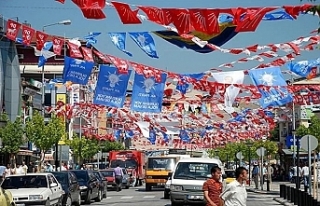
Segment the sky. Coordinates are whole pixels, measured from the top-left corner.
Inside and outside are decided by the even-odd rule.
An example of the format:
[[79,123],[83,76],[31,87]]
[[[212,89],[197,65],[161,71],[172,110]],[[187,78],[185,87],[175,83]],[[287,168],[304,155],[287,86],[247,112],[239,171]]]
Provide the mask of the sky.
[[[235,55],[227,53],[226,54],[216,51],[206,54],[197,53],[192,50],[182,49],[177,47],[154,35],[152,35],[155,41],[159,59],[155,59],[148,57],[127,35],[126,49],[132,53],[134,57],[130,57],[120,51],[113,45],[107,32],[139,32],[163,30],[163,28],[159,25],[146,21],[139,25],[123,25],[120,20],[114,8],[108,6],[103,10],[108,18],[101,20],[89,20],[84,18],[79,8],[70,0],[66,0],[65,4],[61,4],[52,0],[0,0],[0,14],[6,18],[19,19],[19,22],[27,21],[35,30],[42,30],[43,25],[57,22],[68,19],[72,20],[72,24],[68,26],[62,25],[51,26],[46,28],[47,33],[55,35],[65,35],[70,38],[77,37],[82,38],[90,32],[103,32],[98,38],[98,43],[94,46],[102,52],[161,69],[183,74],[184,73],[194,73],[205,72],[212,68],[218,68],[219,65],[243,58],[246,55]],[[309,36],[310,32],[318,28],[319,17],[310,15],[300,15],[297,20],[262,21],[255,32],[240,33],[221,47],[225,48],[247,47],[255,44],[264,45],[275,43],[289,42],[302,36]],[[279,6],[288,5],[298,5],[306,2],[300,2],[300,0],[270,0],[266,1],[248,0],[178,0],[171,1],[155,0],[123,0],[119,1],[132,5],[136,5],[153,6],[166,8],[170,7],[177,8],[224,8],[247,7]],[[235,64],[233,68],[222,68],[223,71],[248,70],[256,66],[260,63],[255,61],[251,61],[247,63]],[[302,52],[295,60],[309,60],[319,58],[319,50],[313,51]],[[145,14],[140,10],[140,14]],[[284,66],[282,69],[287,70]]]

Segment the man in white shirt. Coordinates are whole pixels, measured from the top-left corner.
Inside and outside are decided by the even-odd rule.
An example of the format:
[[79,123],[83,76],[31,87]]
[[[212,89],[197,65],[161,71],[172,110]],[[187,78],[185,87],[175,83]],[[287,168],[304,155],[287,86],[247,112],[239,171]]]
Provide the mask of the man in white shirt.
[[293,168],[293,178],[295,183],[297,180],[298,177],[299,179],[301,172],[301,168],[296,166],[294,167]]
[[303,178],[304,182],[305,190],[309,185],[309,168],[307,164],[308,163],[305,163],[301,170],[301,177]]
[[247,194],[245,185],[248,178],[248,173],[247,169],[243,167],[238,167],[235,172],[236,180],[228,184],[227,185],[225,189],[220,196],[223,201],[225,206],[246,206]]

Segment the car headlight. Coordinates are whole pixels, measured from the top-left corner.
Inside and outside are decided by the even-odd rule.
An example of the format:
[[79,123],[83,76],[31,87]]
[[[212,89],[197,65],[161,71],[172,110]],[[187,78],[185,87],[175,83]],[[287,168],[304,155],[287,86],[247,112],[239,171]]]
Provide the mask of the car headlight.
[[179,185],[171,185],[170,188],[170,190],[175,191],[179,191],[183,190],[183,187]]
[[82,190],[86,190],[87,188],[87,186],[80,186],[79,189]]
[[42,200],[43,198],[43,196],[41,195],[29,195],[29,200]]

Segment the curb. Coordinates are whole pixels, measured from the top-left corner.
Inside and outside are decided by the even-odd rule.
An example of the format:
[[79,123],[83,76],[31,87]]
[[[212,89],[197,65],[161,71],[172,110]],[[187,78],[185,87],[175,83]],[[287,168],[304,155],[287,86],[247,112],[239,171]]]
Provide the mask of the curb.
[[250,188],[247,188],[247,191],[250,192],[261,194],[277,195],[280,195],[280,192],[278,191],[268,191],[258,190]]
[[294,206],[294,204],[288,202],[282,198],[273,198],[273,200],[283,205],[288,206]]

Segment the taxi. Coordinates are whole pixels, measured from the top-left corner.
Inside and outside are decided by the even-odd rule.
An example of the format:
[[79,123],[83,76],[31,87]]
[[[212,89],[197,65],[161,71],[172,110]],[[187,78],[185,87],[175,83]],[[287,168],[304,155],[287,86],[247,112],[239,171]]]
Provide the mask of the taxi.
[[226,177],[225,182],[226,180],[226,184],[228,184],[235,180],[236,180],[235,175],[235,171],[233,170],[225,170]]
[[3,206],[15,206],[15,204],[13,200],[13,196],[11,192],[0,187],[0,205]]

